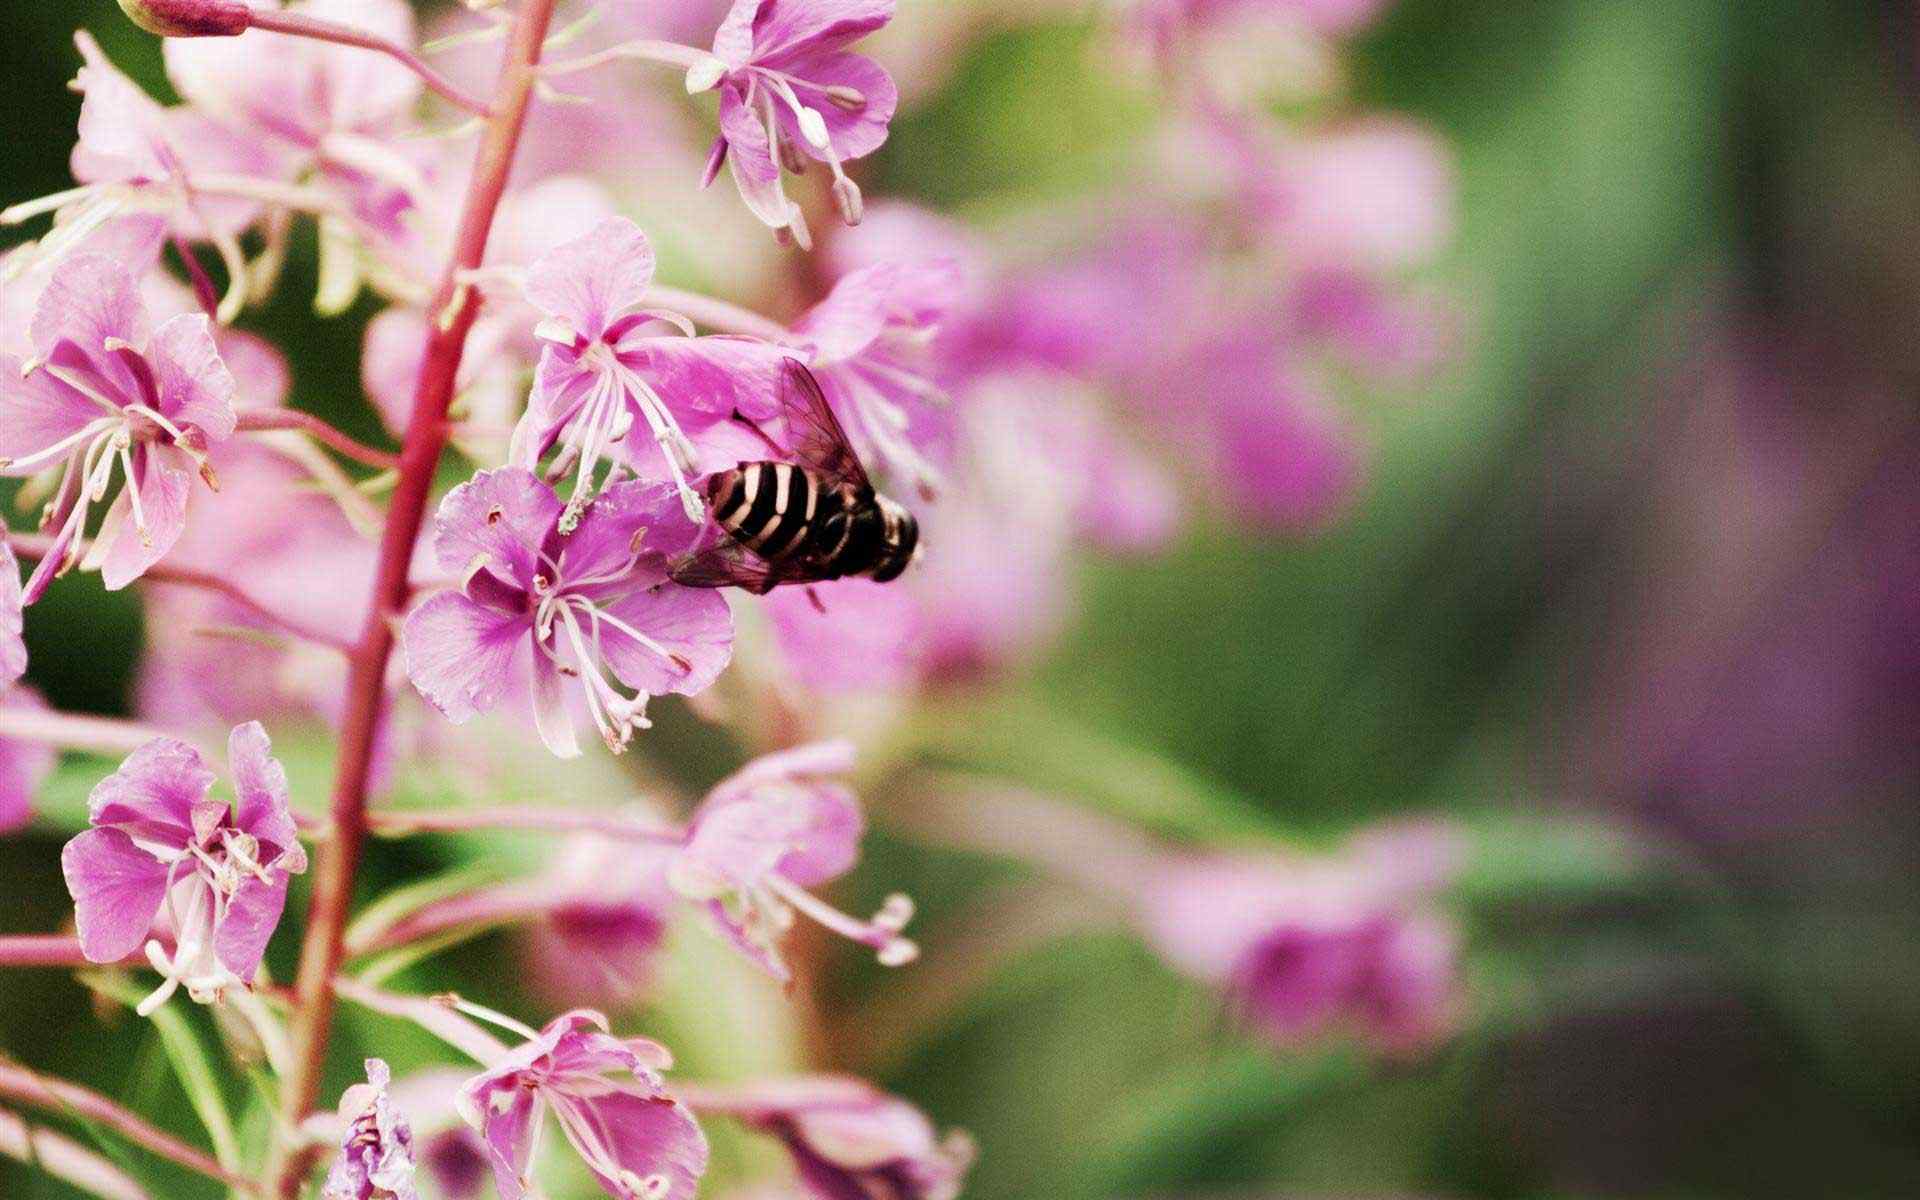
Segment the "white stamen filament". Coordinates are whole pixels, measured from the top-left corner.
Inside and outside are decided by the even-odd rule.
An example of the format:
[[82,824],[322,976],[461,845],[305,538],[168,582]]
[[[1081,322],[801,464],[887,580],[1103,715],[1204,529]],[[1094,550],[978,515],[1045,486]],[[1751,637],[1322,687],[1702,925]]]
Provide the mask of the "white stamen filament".
[[778,873],[770,873],[765,880],[765,887],[790,905],[825,927],[850,939],[874,948],[881,963],[888,966],[902,966],[918,957],[918,945],[899,933],[913,915],[912,902],[903,895],[890,896],[872,920],[863,922],[833,907]]
[[817,149],[824,151],[830,148],[830,138],[824,119],[819,111],[801,102],[784,73],[767,71],[762,69],[755,72],[766,80],[770,90],[786,103],[794,115],[804,138]]
[[17,471],[28,471],[50,463],[81,443],[95,437],[118,423],[114,417],[96,418],[80,429],[43,449],[16,459],[0,459],[0,469],[9,469]]
[[615,358],[614,365],[621,380],[629,387],[663,454],[689,520],[697,523],[705,518],[704,502],[688,483],[688,478],[695,470],[693,447],[678,426],[664,402],[648,383]]

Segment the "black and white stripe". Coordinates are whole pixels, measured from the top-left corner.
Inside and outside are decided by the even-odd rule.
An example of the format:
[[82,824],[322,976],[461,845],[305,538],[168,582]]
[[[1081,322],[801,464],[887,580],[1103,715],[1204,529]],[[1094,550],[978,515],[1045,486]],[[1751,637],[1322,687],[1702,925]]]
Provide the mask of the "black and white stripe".
[[820,489],[809,472],[784,462],[757,462],[745,464],[720,481],[712,498],[714,518],[728,534],[767,561],[776,561],[803,545],[820,505]]

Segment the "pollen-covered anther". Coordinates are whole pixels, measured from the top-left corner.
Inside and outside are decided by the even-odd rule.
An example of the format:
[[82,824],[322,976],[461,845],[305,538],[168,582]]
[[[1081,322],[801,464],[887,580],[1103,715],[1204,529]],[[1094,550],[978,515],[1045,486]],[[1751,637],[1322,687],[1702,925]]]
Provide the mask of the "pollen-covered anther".
[[867,101],[864,93],[853,87],[842,84],[833,84],[823,89],[824,93],[831,102],[844,111],[860,113],[866,107]]
[[832,193],[836,209],[847,226],[858,226],[864,217],[864,201],[862,191],[854,181],[843,174],[836,177],[832,186]]

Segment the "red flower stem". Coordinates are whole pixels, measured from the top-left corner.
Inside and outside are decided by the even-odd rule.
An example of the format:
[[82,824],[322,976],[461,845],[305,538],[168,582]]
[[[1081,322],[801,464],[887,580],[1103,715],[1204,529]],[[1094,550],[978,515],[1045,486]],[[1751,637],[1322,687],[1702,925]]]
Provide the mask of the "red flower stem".
[[389,56],[419,76],[429,88],[460,108],[483,118],[493,119],[496,115],[485,102],[466,93],[407,47],[366,31],[335,22],[294,12],[254,9],[247,18],[251,28],[374,51]]
[[105,756],[128,755],[156,738],[178,736],[158,729],[121,719],[15,705],[0,707],[0,739],[23,741]]
[[[282,614],[254,598],[238,584],[220,575],[161,562],[152,566],[140,577],[143,584],[167,584],[197,588],[220,594],[256,616],[292,636],[346,653],[354,648],[338,636]],[[8,533],[5,539],[20,556],[36,559],[43,558],[53,550],[54,538],[43,535]],[[84,558],[86,546],[77,540],[69,549],[70,562]]]
[[363,464],[385,470],[397,469],[400,460],[397,454],[361,443],[313,414],[289,408],[267,408],[263,409],[243,409],[238,412],[238,429],[242,431],[294,430],[305,434],[347,457]]
[[95,966],[84,956],[77,938],[70,935],[8,935],[0,938],[0,966],[17,967],[51,967],[80,969]]
[[147,1123],[142,1118],[113,1101],[77,1084],[41,1075],[8,1060],[0,1059],[0,1096],[47,1112],[77,1117],[111,1129],[136,1145],[231,1187],[257,1193],[260,1184],[226,1170],[208,1154]]
[[[281,1082],[282,1127],[297,1130],[318,1099],[335,1003],[333,981],[343,957],[343,938],[367,831],[368,783],[375,739],[385,704],[385,679],[394,641],[393,626],[408,596],[407,573],[423,523],[435,472],[446,446],[448,413],[465,344],[478,313],[477,295],[458,283],[463,273],[480,268],[539,75],[537,68],[557,0],[524,0],[516,14],[456,236],[454,254],[444,273],[432,312],[439,314],[425,351],[381,546],[373,597],[361,639],[351,656],[339,762],[331,801],[332,835],[319,851],[314,887],[295,984],[292,1068]],[[310,1147],[283,1147],[271,1179],[270,1194],[294,1200],[315,1156]]]
[[591,832],[615,839],[677,845],[684,839],[678,830],[610,813],[546,809],[501,807],[452,810],[415,811],[373,810],[366,814],[369,829],[386,837],[425,833],[480,832],[497,829],[519,829],[561,833]]

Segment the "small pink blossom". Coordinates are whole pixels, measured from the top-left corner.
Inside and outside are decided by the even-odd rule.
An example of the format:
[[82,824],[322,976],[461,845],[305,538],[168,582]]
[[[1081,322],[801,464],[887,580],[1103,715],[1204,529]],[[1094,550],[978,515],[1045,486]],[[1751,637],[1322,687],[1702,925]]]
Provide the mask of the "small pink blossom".
[[85,528],[92,505],[103,500],[117,472],[124,481],[82,565],[100,569],[108,589],[123,588],[166,554],[184,530],[192,477],[197,471],[213,484],[206,454],[233,434],[235,382],[214,341],[211,323],[203,314],[181,315],[149,330],[146,307],[134,277],[120,263],[88,253],[61,263],[38,303],[31,333],[35,356],[27,362],[0,354],[0,475],[28,476],[58,467],[63,473],[45,520],[56,529],[56,549],[43,560],[26,589],[29,604],[70,561],[70,548]]
[[1318,860],[1217,855],[1166,863],[1140,884],[1141,920],[1150,939],[1176,967],[1229,993],[1249,1023],[1276,1042],[1293,1045],[1343,1027],[1353,1028],[1383,1050],[1406,1053],[1430,1045],[1451,1027],[1458,991],[1456,934],[1432,902],[1434,893],[1451,878],[1459,851],[1444,829],[1412,827],[1378,832],[1356,840],[1342,856]]
[[[170,738],[155,739],[126,759],[119,770],[96,785],[89,799],[91,829],[68,841],[62,855],[63,873],[76,906],[76,925],[83,952],[91,962],[116,963],[142,948],[165,981],[139,1008],[145,1015],[183,985],[197,1002],[214,1002],[229,986],[249,987],[285,903],[289,876],[305,872],[307,861],[289,808],[286,778],[259,723],[236,726],[229,739],[229,763],[236,800],[232,806],[209,795],[215,776],[193,747]],[[171,956],[147,934],[162,915],[175,943]]]
[[501,1200],[519,1200],[533,1191],[529,1174],[540,1127],[548,1110],[556,1117],[565,1136],[604,1190],[619,1200],[691,1200],[709,1158],[706,1139],[692,1115],[667,1093],[660,1073],[672,1064],[667,1049],[645,1038],[614,1038],[603,1014],[580,1009],[555,1019],[535,1036],[466,1084],[459,1095],[460,1114],[484,1138]]
[[[732,622],[726,602],[715,591],[680,587],[668,581],[667,562],[691,545],[699,530],[685,519],[665,486],[626,482],[607,489],[567,533],[568,510],[549,487],[524,469],[504,468],[478,474],[442,500],[432,538],[440,567],[464,579],[461,588],[431,597],[409,616],[402,631],[407,671],[417,689],[456,725],[493,708],[507,690],[520,684],[532,692],[536,727],[550,750],[564,758],[580,752],[565,700],[564,680],[576,680],[603,740],[615,753],[625,748],[635,729],[645,728],[648,697],[663,692],[694,694],[708,687],[731,658]],[[609,674],[634,693],[625,695],[608,680]]]
[[718,336],[694,337],[690,323],[678,314],[642,308],[656,263],[646,235],[630,221],[617,217],[534,261],[527,274],[526,298],[545,318],[535,332],[545,344],[528,408],[514,434],[510,461],[531,471],[557,442],[565,448],[557,469],[576,467],[576,482],[565,520],[571,525],[595,495],[599,464],[618,453],[608,483],[625,467],[645,479],[672,479],[689,519],[699,521],[705,508],[689,479],[765,450],[731,419],[736,412],[756,420],[774,416],[778,370],[786,351],[754,339]]
[[322,1188],[322,1200],[416,1200],[414,1146],[411,1126],[389,1097],[390,1070],[384,1061],[374,1058],[364,1061],[368,1082],[347,1088],[339,1101],[338,1112],[345,1127],[339,1153]]
[[818,1200],[845,1200],[852,1197],[886,1196],[906,1200],[956,1200],[975,1154],[972,1139],[957,1130],[941,1138],[925,1114],[911,1104],[858,1079],[836,1076],[815,1076],[757,1082],[725,1090],[715,1107],[782,1141],[792,1155],[804,1191]]
[[843,742],[807,746],[759,758],[714,787],[693,817],[682,848],[669,869],[668,880],[679,894],[703,905],[716,927],[754,962],[783,982],[791,976],[778,951],[778,942],[791,925],[796,909],[837,933],[874,948],[885,965],[902,965],[917,956],[917,946],[899,933],[913,914],[908,898],[895,894],[871,921],[862,922],[831,907],[808,891],[849,871],[856,861],[865,820],[853,795],[833,779],[852,769],[852,748]]
[[894,16],[895,0],[735,0],[715,35],[713,53],[718,62],[697,66],[689,74],[689,88],[720,87],[719,134],[709,159],[705,181],[710,182],[725,161],[748,208],[771,229],[788,232],[804,249],[811,242],[802,208],[786,195],[782,182],[782,165],[800,168],[804,155],[826,163],[832,173],[835,202],[847,224],[859,224],[863,203],[859,189],[845,173],[842,162],[874,153],[884,142],[899,98],[892,78],[876,63],[845,48],[882,27]]

